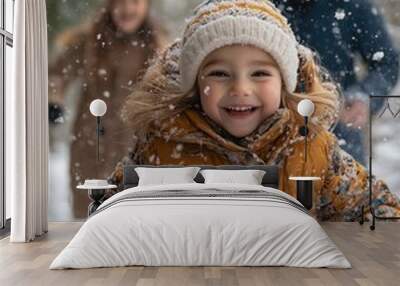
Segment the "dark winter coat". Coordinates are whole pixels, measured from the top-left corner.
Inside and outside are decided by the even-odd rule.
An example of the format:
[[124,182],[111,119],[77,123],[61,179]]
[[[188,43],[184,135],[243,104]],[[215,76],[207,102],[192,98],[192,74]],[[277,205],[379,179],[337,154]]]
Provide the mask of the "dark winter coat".
[[[76,185],[83,183],[85,179],[106,178],[122,156],[128,152],[132,142],[131,133],[120,118],[121,110],[134,85],[147,67],[150,60],[156,55],[156,51],[162,49],[166,42],[161,32],[145,35],[137,33],[130,35],[122,36],[106,27],[90,27],[81,26],[63,33],[59,41],[59,54],[49,66],[49,102],[63,106],[67,100],[65,98],[67,87],[75,85],[76,100],[76,116],[73,122],[72,131],[70,138],[70,164],[69,168],[74,202],[74,213],[76,217],[85,217],[88,200],[87,195],[83,193],[77,193],[74,189]],[[98,97],[107,103],[107,111],[102,121],[104,132],[100,139],[100,162],[97,162],[96,143],[96,120],[89,110],[90,103]],[[96,32],[95,28],[101,32]]]
[[[348,98],[364,94],[364,100],[369,95],[387,95],[397,81],[399,66],[399,57],[388,34],[383,18],[378,9],[374,7],[370,0],[353,0],[349,1],[343,0],[313,0],[309,1],[299,0],[274,0],[275,4],[279,7],[287,18],[300,42],[314,49],[319,53],[322,65],[330,71],[335,80],[339,82]],[[358,80],[355,71],[356,67],[355,62],[357,57],[361,58],[367,66],[367,73],[365,78]]]

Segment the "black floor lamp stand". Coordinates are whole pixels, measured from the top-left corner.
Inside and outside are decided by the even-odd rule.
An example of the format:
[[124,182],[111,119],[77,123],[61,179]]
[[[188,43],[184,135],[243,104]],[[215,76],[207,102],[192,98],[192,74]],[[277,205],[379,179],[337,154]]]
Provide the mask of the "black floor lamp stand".
[[[373,114],[372,109],[372,100],[375,98],[385,99],[386,103],[384,108],[377,117],[380,117],[388,110],[394,118],[400,115],[400,112],[393,112],[390,106],[389,102],[389,98],[396,98],[400,99],[400,95],[376,96],[370,95],[369,98],[369,174],[368,178],[369,182],[369,209],[371,213],[372,217],[372,221],[370,226],[370,230],[375,230],[376,226],[376,219],[385,220],[396,220],[400,219],[400,217],[383,217],[375,215],[375,210],[372,204],[372,177],[373,179],[372,170],[372,159],[373,155],[372,140],[372,118]],[[364,213],[365,205],[362,205],[360,219],[359,223],[362,225],[365,220]]]

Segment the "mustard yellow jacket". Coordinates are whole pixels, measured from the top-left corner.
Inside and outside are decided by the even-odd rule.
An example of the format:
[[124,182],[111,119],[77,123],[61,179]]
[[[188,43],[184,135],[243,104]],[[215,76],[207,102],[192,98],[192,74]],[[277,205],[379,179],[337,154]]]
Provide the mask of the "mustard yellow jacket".
[[[289,176],[316,176],[322,178],[314,184],[314,211],[320,219],[341,220],[355,220],[360,214],[362,204],[366,206],[365,210],[368,215],[368,173],[365,168],[339,147],[336,137],[330,132],[326,130],[310,132],[308,139],[308,150],[307,163],[304,159],[305,140],[299,133],[299,128],[302,124],[297,122],[293,112],[288,109],[281,109],[274,115],[269,118],[251,135],[243,139],[234,138],[220,128],[207,117],[201,111],[190,109],[169,121],[163,128],[154,131],[148,141],[137,145],[134,152],[120,162],[109,179],[113,183],[121,185],[122,181],[122,170],[124,165],[131,164],[172,165],[222,165],[233,164],[237,165],[274,164],[280,166],[280,189],[296,198],[296,187],[294,181],[289,180]],[[377,214],[385,216],[400,215],[400,203],[398,198],[390,193],[385,183],[373,180],[373,204],[376,209]]]

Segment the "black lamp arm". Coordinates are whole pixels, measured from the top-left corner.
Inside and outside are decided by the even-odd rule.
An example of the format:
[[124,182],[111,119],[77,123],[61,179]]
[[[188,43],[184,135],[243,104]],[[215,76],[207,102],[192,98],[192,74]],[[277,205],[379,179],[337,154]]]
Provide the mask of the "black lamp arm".
[[308,133],[308,123],[309,119],[308,116],[305,116],[304,119],[305,125],[300,128],[299,131],[300,135],[305,137],[305,151],[304,149],[305,155],[305,162],[307,162],[307,149],[308,139],[307,141]]
[[100,116],[96,116],[96,128],[97,146],[97,161],[99,161],[99,146],[100,136],[105,134],[105,130],[103,126],[101,126],[101,118]]

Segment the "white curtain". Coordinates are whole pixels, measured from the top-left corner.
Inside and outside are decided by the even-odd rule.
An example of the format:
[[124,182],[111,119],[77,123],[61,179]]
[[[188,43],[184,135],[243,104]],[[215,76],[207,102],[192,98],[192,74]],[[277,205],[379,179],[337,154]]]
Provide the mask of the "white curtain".
[[15,66],[14,71],[14,93],[6,99],[6,187],[11,189],[11,242],[27,242],[32,240],[46,232],[48,228],[47,213],[48,175],[48,98],[47,89],[48,83],[47,28],[45,0],[15,0],[14,47]]

